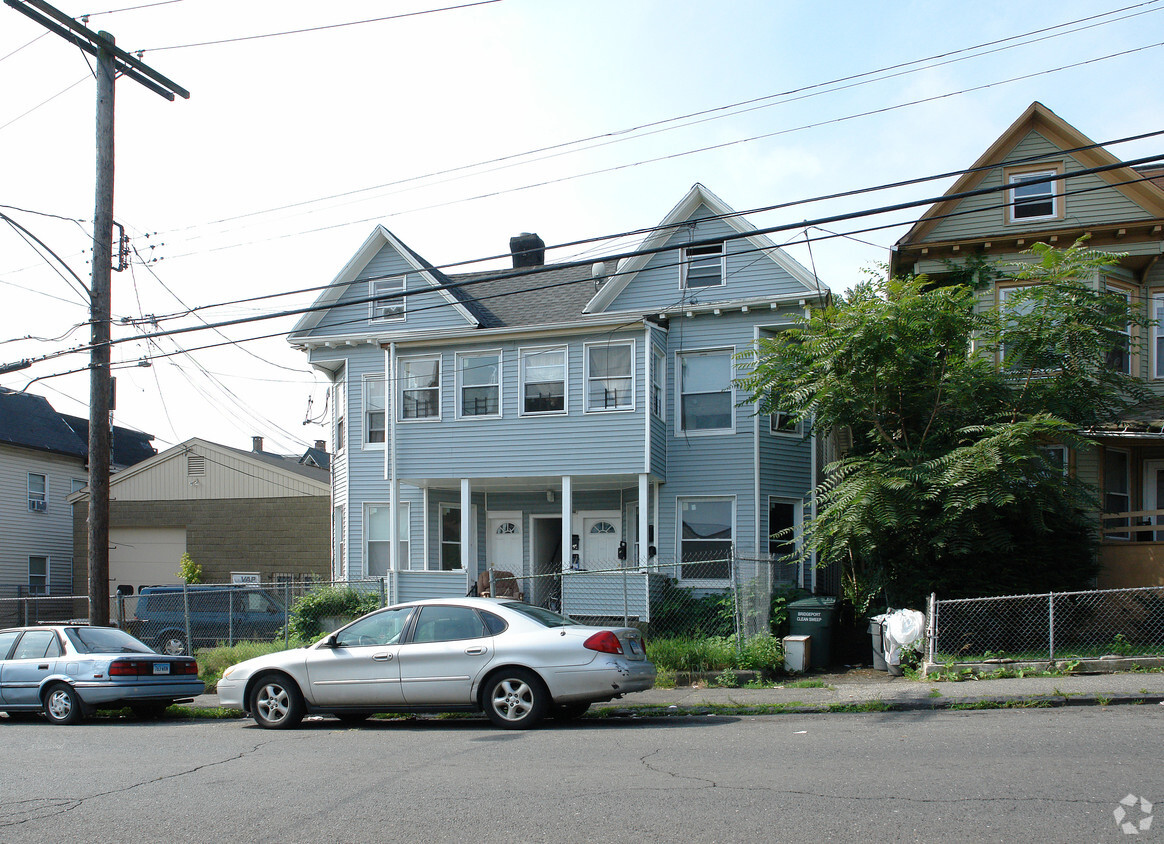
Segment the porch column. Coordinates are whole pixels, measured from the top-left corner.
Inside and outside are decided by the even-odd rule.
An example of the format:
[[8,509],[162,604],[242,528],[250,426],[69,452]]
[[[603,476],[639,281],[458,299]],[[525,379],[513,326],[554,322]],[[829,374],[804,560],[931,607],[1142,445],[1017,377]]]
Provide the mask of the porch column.
[[637,510],[638,518],[637,532],[639,551],[637,563],[640,567],[646,568],[649,559],[648,546],[650,517],[649,478],[647,474],[639,474],[638,479],[638,506]]
[[571,521],[572,509],[572,478],[568,476],[562,476],[562,559],[561,563],[563,572],[570,569],[573,551],[572,546],[572,525]]
[[460,554],[461,566],[466,572],[467,576],[473,574],[470,557],[471,546],[476,544],[471,542],[471,487],[469,478],[462,478],[460,482],[460,509],[461,531]]

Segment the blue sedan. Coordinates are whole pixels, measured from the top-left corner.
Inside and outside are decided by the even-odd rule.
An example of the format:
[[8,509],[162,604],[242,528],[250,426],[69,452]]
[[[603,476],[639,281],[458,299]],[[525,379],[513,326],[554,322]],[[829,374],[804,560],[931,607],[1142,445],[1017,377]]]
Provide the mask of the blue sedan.
[[28,713],[41,713],[53,724],[75,724],[98,709],[128,707],[139,717],[154,717],[174,702],[187,702],[204,691],[195,659],[187,657],[161,655],[121,629],[78,625],[45,625],[0,630],[0,710],[12,716]]

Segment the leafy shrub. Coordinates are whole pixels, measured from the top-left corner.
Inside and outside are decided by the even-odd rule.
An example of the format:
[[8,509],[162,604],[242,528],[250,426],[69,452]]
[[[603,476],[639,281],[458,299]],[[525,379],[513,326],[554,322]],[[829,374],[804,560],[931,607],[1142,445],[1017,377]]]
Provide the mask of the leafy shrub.
[[292,606],[288,628],[290,635],[306,641],[313,641],[323,634],[322,619],[332,617],[348,618],[353,619],[379,608],[381,604],[379,593],[365,591],[349,587],[331,587],[319,588],[297,599]]
[[774,587],[770,600],[769,619],[769,625],[772,635],[779,638],[789,634],[789,618],[788,605],[802,598],[808,597],[811,593],[792,584]]
[[691,590],[680,587],[672,580],[666,580],[660,599],[652,604],[650,632],[652,636],[681,636],[693,638],[731,636],[735,631],[734,606],[731,594],[712,594],[697,598],[692,595]]
[[746,670],[760,671],[772,673],[782,671],[784,662],[784,652],[781,640],[768,636],[760,635],[746,641],[739,655],[739,668]]

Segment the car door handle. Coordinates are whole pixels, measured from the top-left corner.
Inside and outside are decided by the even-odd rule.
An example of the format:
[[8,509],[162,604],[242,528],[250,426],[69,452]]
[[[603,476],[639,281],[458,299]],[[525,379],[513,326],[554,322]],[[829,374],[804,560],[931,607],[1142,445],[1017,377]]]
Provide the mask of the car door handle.
[[482,646],[475,646],[466,649],[465,653],[469,655],[481,655],[486,653],[487,649]]
[[40,664],[42,665],[38,665],[38,670],[48,670],[50,665],[46,664]]
[[390,661],[393,659],[393,655],[390,653],[380,653],[372,656],[373,660],[380,661]]

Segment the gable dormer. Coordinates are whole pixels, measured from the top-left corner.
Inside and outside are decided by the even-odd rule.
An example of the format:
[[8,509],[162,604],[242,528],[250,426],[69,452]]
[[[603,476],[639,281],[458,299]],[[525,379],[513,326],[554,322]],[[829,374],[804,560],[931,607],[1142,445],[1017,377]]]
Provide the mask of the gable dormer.
[[640,255],[622,261],[615,276],[602,287],[585,308],[586,313],[631,310],[660,310],[690,303],[765,301],[821,293],[823,285],[805,268],[785,253],[704,186],[696,183],[639,247]]
[[302,317],[289,336],[289,342],[296,345],[318,340],[363,340],[419,331],[476,328],[481,322],[465,301],[447,287],[449,279],[382,226],[378,226],[348,263],[317,299],[310,311]]

